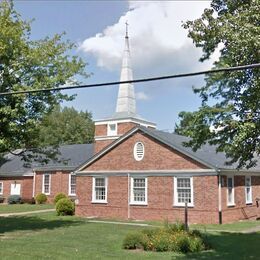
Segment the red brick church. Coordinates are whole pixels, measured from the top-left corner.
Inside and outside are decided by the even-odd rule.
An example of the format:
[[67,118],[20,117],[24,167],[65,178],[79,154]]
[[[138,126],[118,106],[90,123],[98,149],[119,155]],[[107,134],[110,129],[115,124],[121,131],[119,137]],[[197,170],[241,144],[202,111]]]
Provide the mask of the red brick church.
[[[183,220],[185,202],[189,208],[189,223],[224,223],[246,219],[255,219],[260,217],[260,210],[257,206],[256,199],[260,197],[260,158],[257,166],[248,170],[236,171],[236,165],[230,166],[225,166],[226,156],[222,153],[216,153],[215,147],[207,145],[195,152],[188,148],[183,146],[183,142],[188,140],[187,137],[156,130],[156,124],[142,118],[136,113],[135,95],[133,84],[120,84],[115,114],[110,118],[95,121],[95,144],[61,146],[61,157],[70,159],[67,165],[60,163],[52,162],[44,166],[34,165],[29,169],[25,170],[18,158],[10,159],[0,167],[0,194],[7,194],[19,184],[20,194],[29,198],[40,192],[47,194],[50,202],[58,192],[64,192],[76,200],[76,215],[87,217],[145,220]],[[127,81],[133,79],[130,61],[130,52],[128,35],[126,33],[121,75],[120,81]]]

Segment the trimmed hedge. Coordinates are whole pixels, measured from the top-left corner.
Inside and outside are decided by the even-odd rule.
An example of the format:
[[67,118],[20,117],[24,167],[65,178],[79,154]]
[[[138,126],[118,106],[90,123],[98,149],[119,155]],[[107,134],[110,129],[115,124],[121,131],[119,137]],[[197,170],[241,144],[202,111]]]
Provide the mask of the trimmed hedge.
[[47,202],[47,196],[45,194],[41,193],[40,193],[36,195],[35,200],[37,204],[43,204]]
[[21,204],[22,203],[22,199],[21,196],[17,195],[11,195],[9,196],[7,202],[8,200],[8,204]]
[[75,210],[75,206],[73,202],[68,198],[62,198],[64,199],[60,199],[56,204],[56,209],[57,215],[61,216],[70,215],[74,215]]
[[206,237],[202,233],[198,231],[194,231],[188,232],[184,230],[184,225],[176,224],[172,225],[168,225],[163,228],[146,229],[136,233],[128,234],[125,238],[123,242],[123,248],[128,249],[142,249],[148,251],[155,251],[160,252],[169,251],[185,253],[194,252],[199,252],[209,248]]
[[67,198],[66,194],[62,193],[58,193],[58,195],[57,193],[54,199],[54,203],[56,204],[60,199]]

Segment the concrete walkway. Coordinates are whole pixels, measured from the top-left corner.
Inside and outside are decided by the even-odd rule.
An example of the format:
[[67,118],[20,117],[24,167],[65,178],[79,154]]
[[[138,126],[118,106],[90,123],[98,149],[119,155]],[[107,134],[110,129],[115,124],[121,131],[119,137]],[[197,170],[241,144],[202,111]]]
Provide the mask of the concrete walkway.
[[28,215],[36,213],[40,213],[51,212],[55,211],[55,209],[44,209],[46,210],[42,210],[28,211],[24,212],[8,213],[0,214],[0,218],[1,217],[17,216]]

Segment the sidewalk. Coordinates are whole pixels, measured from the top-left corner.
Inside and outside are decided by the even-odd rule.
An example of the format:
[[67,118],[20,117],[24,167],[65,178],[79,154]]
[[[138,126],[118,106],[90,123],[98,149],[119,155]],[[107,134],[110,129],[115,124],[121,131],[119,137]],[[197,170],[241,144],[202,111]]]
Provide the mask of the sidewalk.
[[36,213],[40,213],[51,212],[55,211],[55,209],[46,209],[44,210],[27,211],[25,212],[12,213],[8,213],[0,214],[0,217],[6,217],[13,216],[28,215]]

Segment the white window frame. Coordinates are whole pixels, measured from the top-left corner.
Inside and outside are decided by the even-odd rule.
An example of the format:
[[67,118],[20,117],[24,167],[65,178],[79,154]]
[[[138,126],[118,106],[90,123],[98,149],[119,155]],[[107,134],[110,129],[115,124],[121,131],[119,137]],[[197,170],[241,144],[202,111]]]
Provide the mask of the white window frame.
[[[252,204],[252,180],[251,176],[245,176],[245,198],[246,204]],[[247,189],[249,189],[249,194],[250,198],[251,199],[247,200]],[[246,186],[247,181],[246,181],[248,177],[250,185],[248,186]]]
[[[107,136],[116,136],[117,134],[118,129],[117,124],[116,122],[111,122],[107,124]],[[113,131],[111,131],[110,127],[111,125],[115,125],[115,130]]]
[[[234,176],[227,176],[227,206],[234,206],[235,204],[235,195],[234,180]],[[228,183],[228,179],[232,179],[232,200],[233,201],[229,202],[229,190]]]
[[[49,173],[45,173],[44,175],[43,173],[42,182],[42,193],[46,195],[50,195],[51,193],[51,174]],[[45,193],[45,187],[44,189],[45,183],[45,176],[48,175],[49,175],[49,192],[47,193]]]
[[[107,203],[107,199],[108,183],[108,178],[103,176],[96,176],[92,178],[92,203]],[[99,178],[104,178],[105,180],[105,199],[103,200],[97,200],[96,197],[96,179],[98,179]]]
[[[76,174],[74,173],[70,173],[69,176],[69,190],[68,195],[71,196],[76,196],[76,192],[74,193],[71,192],[71,180],[72,176],[75,176],[76,178]],[[76,183],[75,185],[75,191],[76,189]]]
[[0,191],[0,195],[3,195],[3,189],[4,185],[3,182],[0,182],[0,188],[1,186]]
[[181,178],[181,179],[185,178],[183,179],[190,179],[190,184],[191,188],[190,186],[191,192],[191,202],[186,204],[188,205],[186,206],[190,207],[194,207],[194,200],[193,183],[193,177],[186,176],[182,176],[178,177],[174,177],[174,205],[172,206],[185,207],[185,203],[181,202],[182,203],[178,202],[177,182],[177,179]]
[[[135,160],[138,161],[139,161],[143,160],[145,153],[145,147],[143,143],[139,141],[135,143],[134,148],[134,152],[133,150]],[[137,151],[137,147],[140,143],[141,144],[143,149],[143,152],[142,157],[138,157]]]
[[[137,176],[135,177],[131,177],[131,189],[130,187],[131,192],[130,195],[131,193],[130,200],[130,205],[147,205],[148,203],[148,178],[146,177],[141,176]],[[134,183],[134,179],[145,179],[145,201],[135,201],[134,198],[134,186],[133,188]]]

